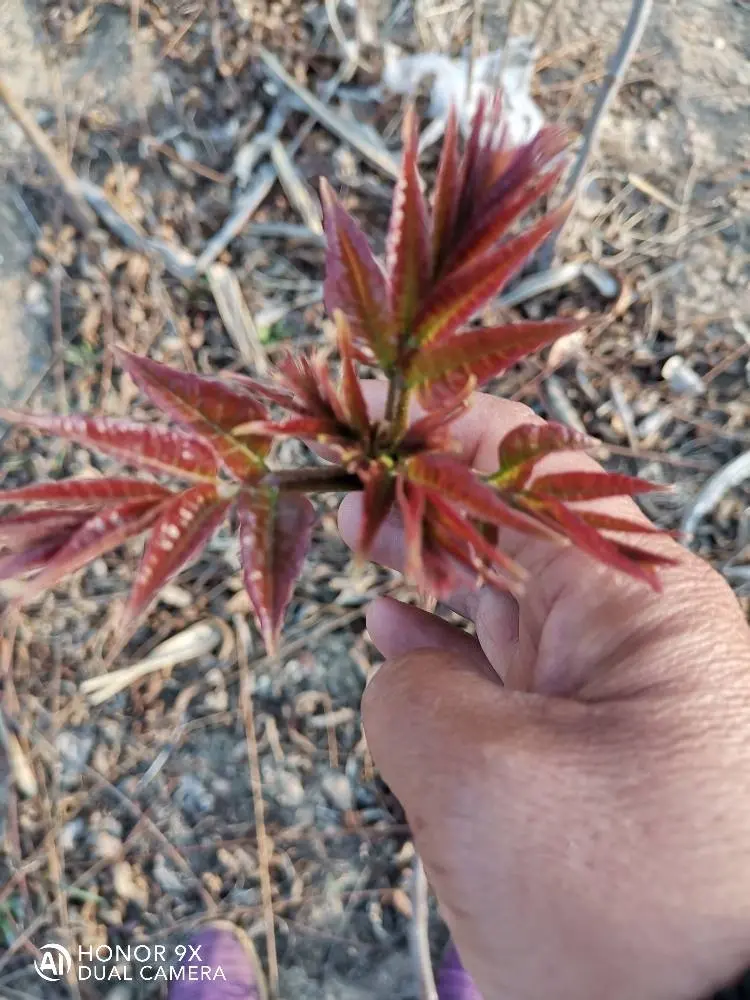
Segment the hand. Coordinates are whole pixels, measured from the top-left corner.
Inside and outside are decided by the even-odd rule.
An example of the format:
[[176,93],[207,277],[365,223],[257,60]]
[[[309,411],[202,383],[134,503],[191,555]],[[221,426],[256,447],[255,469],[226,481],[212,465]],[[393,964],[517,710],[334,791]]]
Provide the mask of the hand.
[[[530,572],[521,601],[491,589],[460,588],[449,604],[476,623],[476,639],[421,610],[384,598],[369,608],[368,630],[385,658],[363,699],[364,724],[373,757],[406,811],[422,859],[464,963],[487,1000],[697,1000],[737,976],[750,961],[750,634],[730,589],[711,568],[666,537],[645,542],[681,560],[663,573],[664,594],[659,595],[574,551],[505,532],[500,544]],[[516,424],[539,419],[521,405],[479,395],[473,408],[454,428],[461,445],[479,471],[495,469],[498,440]],[[376,541],[373,558],[398,569],[403,549],[398,522],[388,522]],[[353,494],[342,503],[339,526],[346,541],[355,543],[361,507]],[[598,467],[592,459],[567,454],[546,459],[544,469]],[[602,511],[643,518],[634,502],[618,499],[601,503]],[[377,406],[380,386],[370,385],[370,400]]]

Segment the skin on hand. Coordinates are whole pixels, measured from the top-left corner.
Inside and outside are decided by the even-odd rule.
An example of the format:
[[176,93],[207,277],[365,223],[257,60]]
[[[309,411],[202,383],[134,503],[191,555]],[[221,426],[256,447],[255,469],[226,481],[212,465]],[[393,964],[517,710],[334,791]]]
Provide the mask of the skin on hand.
[[[421,610],[384,598],[369,608],[367,628],[386,659],[362,700],[365,729],[374,760],[404,806],[421,856],[465,965],[488,1000],[697,1000],[734,978],[750,962],[750,633],[730,589],[715,571],[667,537],[644,538],[644,544],[681,560],[663,571],[661,596],[576,551],[502,531],[500,545],[530,573],[521,599],[486,588],[460,588],[448,603],[476,623],[476,639]],[[461,446],[478,471],[495,471],[498,442],[515,424],[540,419],[522,405],[478,394],[474,407],[453,427]],[[403,548],[398,521],[386,523],[371,554],[377,561],[400,569]],[[350,494],[340,508],[340,529],[347,543],[356,543],[361,499]],[[545,458],[541,470],[599,468],[586,456],[567,454]],[[630,499],[598,501],[600,511],[646,521]],[[382,405],[380,384],[366,386],[372,407]]]

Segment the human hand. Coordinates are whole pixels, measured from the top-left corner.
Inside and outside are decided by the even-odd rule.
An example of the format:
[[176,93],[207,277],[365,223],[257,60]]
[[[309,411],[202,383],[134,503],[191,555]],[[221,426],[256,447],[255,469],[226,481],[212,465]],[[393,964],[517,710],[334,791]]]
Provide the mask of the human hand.
[[[696,1000],[735,977],[750,960],[750,633],[730,589],[711,568],[664,536],[646,541],[680,562],[662,573],[662,596],[569,548],[559,548],[506,531],[500,545],[530,573],[521,601],[487,587],[459,589],[448,603],[476,623],[476,639],[423,611],[385,598],[372,604],[366,621],[373,640],[386,658],[363,697],[364,724],[374,760],[405,808],[421,857],[463,961],[487,1000]],[[453,429],[478,470],[494,470],[499,440],[516,424],[538,419],[524,406],[479,394],[471,411]],[[399,524],[392,519],[377,537],[372,558],[399,569],[403,548]],[[348,496],[339,515],[342,536],[354,545],[360,517],[359,496]],[[590,458],[565,454],[545,458],[544,471],[598,467]],[[603,512],[644,519],[632,501],[622,498],[599,502]],[[370,400],[377,406],[380,386],[370,385]]]

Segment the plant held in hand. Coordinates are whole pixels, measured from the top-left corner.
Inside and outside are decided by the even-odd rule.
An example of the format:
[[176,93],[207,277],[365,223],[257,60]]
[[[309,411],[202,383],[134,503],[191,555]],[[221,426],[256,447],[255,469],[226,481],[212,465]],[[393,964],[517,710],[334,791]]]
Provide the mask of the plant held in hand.
[[[364,513],[359,550],[365,556],[381,524],[395,506],[404,522],[408,577],[427,591],[443,596],[453,588],[457,567],[468,568],[478,580],[502,587],[522,585],[523,572],[495,545],[499,527],[557,541],[566,539],[608,565],[658,588],[657,566],[667,560],[604,534],[645,531],[644,526],[569,505],[578,501],[655,489],[637,478],[598,472],[533,475],[537,461],[554,451],[591,447],[591,440],[559,424],[515,427],[500,444],[497,472],[480,477],[454,449],[449,426],[470,406],[472,392],[525,356],[578,328],[576,320],[562,319],[467,328],[468,321],[497,294],[567,215],[567,203],[513,236],[509,229],[533,204],[553,190],[562,172],[563,137],[549,126],[523,147],[511,149],[503,140],[500,110],[480,105],[464,152],[460,156],[455,115],[448,122],[431,207],[426,204],[417,167],[417,123],[412,113],[406,115],[402,172],[395,191],[384,270],[374,256],[364,235],[324,181],[322,192],[328,245],[324,297],[337,329],[341,373],[336,381],[323,353],[285,358],[270,384],[239,376],[220,378],[185,373],[118,349],[119,360],[138,386],[174,423],[175,427],[77,415],[61,418],[0,410],[1,418],[79,442],[136,467],[181,481],[180,487],[131,478],[85,479],[41,483],[3,492],[0,502],[28,508],[0,519],[0,578],[28,576],[23,601],[137,534],[149,534],[120,628],[122,638],[132,630],[162,586],[196,556],[226,516],[237,524],[245,582],[266,646],[273,649],[310,540],[314,516],[307,492],[362,489]],[[324,448],[337,464],[278,470],[270,458],[274,441],[290,436]],[[357,376],[357,361],[378,367],[389,382],[384,414],[370,411]]]

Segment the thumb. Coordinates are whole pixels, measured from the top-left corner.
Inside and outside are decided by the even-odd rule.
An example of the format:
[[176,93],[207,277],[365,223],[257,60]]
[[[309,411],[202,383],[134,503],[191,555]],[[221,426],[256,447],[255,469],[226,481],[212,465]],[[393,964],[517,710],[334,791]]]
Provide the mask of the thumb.
[[[532,972],[528,966],[539,940],[541,914],[577,890],[576,869],[559,860],[560,836],[580,842],[576,812],[588,798],[585,704],[506,689],[470,645],[450,648],[446,635],[444,642],[401,653],[383,663],[364,693],[362,709],[365,732],[374,761],[403,806],[420,855],[462,959],[486,996],[549,995],[549,982],[539,994],[525,992]],[[497,968],[503,969],[504,990],[497,990]],[[575,997],[573,989],[559,996]]]

